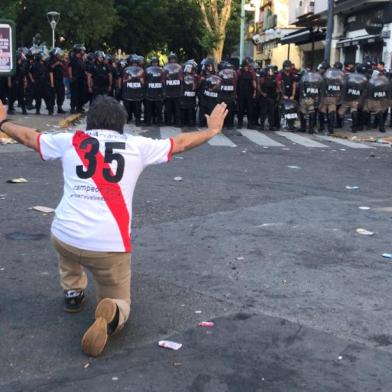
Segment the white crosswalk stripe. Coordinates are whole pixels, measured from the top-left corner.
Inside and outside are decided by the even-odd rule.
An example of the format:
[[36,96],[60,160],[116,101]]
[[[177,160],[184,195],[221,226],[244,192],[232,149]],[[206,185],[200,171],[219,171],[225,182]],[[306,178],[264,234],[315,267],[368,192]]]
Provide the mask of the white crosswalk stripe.
[[276,134],[277,134],[284,137],[288,139],[294,143],[299,144],[306,147],[315,148],[329,148],[329,146],[320,143],[314,140],[307,137],[301,136],[297,134],[290,132],[277,131]]
[[317,137],[323,140],[329,141],[349,147],[355,149],[373,149],[373,147],[357,142],[349,141],[349,140],[332,137],[330,136],[318,135]]
[[208,143],[212,146],[221,146],[232,147],[236,147],[236,143],[235,145],[229,138],[222,134],[218,134],[220,135],[217,135],[208,141]]
[[248,130],[243,129],[239,130],[243,136],[247,138],[254,143],[264,147],[284,147],[284,145],[280,143],[260,132],[255,130]]
[[160,127],[160,131],[161,137],[162,139],[166,139],[174,137],[181,133],[181,129],[180,128],[170,127]]

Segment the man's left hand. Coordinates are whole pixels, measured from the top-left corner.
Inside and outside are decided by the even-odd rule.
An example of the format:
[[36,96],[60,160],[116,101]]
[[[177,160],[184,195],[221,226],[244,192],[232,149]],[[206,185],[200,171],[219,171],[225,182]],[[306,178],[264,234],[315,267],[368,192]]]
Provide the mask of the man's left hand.
[[0,122],[6,119],[7,117],[7,113],[5,107],[0,99]]

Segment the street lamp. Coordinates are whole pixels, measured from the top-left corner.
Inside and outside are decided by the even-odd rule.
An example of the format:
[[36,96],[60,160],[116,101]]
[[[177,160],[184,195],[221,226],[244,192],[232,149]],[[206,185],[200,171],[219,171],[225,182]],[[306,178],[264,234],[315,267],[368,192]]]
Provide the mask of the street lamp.
[[55,29],[60,19],[60,13],[59,13],[55,11],[51,11],[47,13],[47,15],[48,21],[52,29],[52,46],[54,49],[55,45]]

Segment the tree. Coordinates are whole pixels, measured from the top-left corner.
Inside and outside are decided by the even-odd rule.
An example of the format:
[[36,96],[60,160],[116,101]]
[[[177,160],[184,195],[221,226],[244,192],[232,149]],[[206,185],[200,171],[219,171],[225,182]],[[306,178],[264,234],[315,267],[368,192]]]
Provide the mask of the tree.
[[210,52],[215,62],[219,62],[221,60],[225,42],[226,34],[226,26],[231,15],[232,7],[232,0],[198,0],[203,19],[204,25],[209,34],[211,42],[211,48]]

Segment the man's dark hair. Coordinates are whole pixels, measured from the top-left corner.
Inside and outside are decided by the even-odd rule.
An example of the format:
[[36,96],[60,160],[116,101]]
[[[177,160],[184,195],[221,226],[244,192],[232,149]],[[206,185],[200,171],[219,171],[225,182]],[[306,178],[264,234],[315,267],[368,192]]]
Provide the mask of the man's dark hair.
[[87,123],[86,130],[99,129],[109,130],[113,130],[118,132],[122,134],[124,126],[127,120],[127,113],[125,109],[117,100],[112,97],[108,96],[98,95],[95,99],[88,112],[87,117]]

